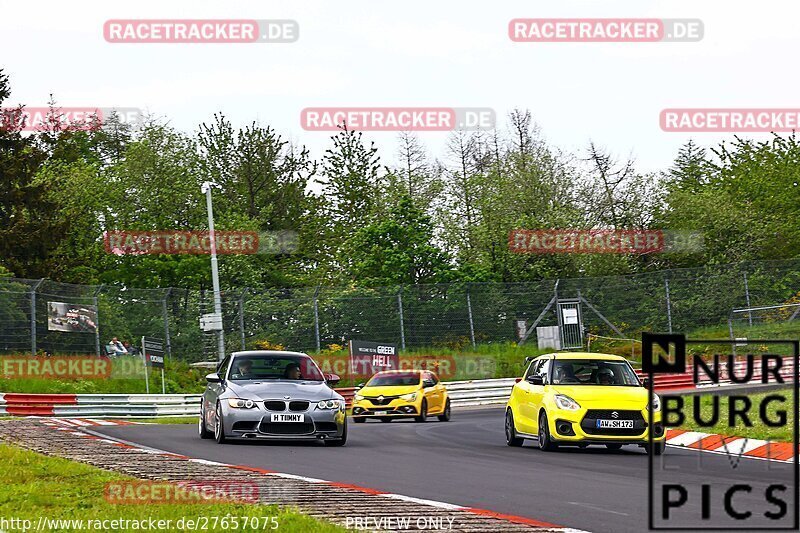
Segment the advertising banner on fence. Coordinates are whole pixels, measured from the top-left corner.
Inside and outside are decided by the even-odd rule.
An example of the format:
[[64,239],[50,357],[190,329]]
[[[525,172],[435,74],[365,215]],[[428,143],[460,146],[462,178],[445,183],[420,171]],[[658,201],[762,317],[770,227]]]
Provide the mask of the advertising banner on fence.
[[48,314],[48,331],[96,333],[97,329],[97,308],[92,305],[55,302],[47,302]]
[[350,366],[352,374],[360,376],[371,376],[378,372],[388,370],[395,370],[400,368],[400,363],[399,356],[396,344],[361,341],[350,340],[349,344]]

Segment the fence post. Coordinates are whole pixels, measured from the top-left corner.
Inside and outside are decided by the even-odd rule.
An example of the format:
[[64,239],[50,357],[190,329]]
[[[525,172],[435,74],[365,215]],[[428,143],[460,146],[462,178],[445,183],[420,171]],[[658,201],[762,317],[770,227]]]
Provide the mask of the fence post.
[[98,296],[102,290],[104,285],[100,284],[94,293],[93,298],[93,303],[97,313],[97,322],[95,326],[95,336],[96,354],[99,358],[101,354],[100,349],[100,317],[98,301]]
[[750,311],[751,306],[749,288],[748,280],[747,275],[745,270],[743,273],[745,291],[746,303],[748,310],[748,316],[749,326],[752,327],[752,314]]
[[173,288],[167,288],[162,301],[162,313],[164,324],[164,328],[166,351],[166,356],[171,358],[171,341],[169,321],[168,314],[168,308],[167,301],[171,294]]
[[35,285],[31,288],[30,304],[31,326],[31,355],[36,356],[37,346],[36,317],[36,292],[39,287],[45,280],[44,278],[37,281]]
[[402,288],[400,288],[397,293],[399,316],[400,323],[401,345],[401,349],[405,350],[406,345],[405,341],[404,322],[403,312],[402,295]]
[[320,333],[319,324],[318,299],[320,287],[318,284],[315,290],[313,303],[314,319],[315,331],[316,349],[318,353],[321,349]]
[[471,284],[467,283],[466,290],[466,297],[468,312],[470,331],[470,337],[473,348],[476,346],[474,330],[474,326],[472,310],[470,294],[470,285]]
[[667,314],[668,324],[668,330],[670,334],[673,332],[671,310],[671,302],[669,284],[668,279],[665,275],[664,281],[665,285],[666,303]]
[[249,289],[246,286],[242,291],[239,298],[238,303],[239,325],[240,331],[241,347],[242,351],[246,350],[245,328],[244,315],[244,300],[247,293]]

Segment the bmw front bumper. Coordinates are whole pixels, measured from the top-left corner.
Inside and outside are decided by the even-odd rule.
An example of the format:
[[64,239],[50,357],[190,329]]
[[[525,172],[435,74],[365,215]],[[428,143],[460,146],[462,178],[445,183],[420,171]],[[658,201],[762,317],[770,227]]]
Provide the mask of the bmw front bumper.
[[[305,440],[334,439],[341,438],[345,430],[346,414],[344,410],[338,409],[319,409],[312,403],[308,410],[276,412],[265,410],[260,403],[256,407],[249,409],[223,407],[223,430],[226,438],[289,440]],[[303,414],[303,422],[271,422],[271,415],[276,413],[291,414]]]

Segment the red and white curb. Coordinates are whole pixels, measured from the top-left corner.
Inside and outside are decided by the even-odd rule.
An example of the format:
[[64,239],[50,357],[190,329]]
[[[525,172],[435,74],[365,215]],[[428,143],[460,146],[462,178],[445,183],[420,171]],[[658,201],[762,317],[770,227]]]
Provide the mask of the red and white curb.
[[792,462],[794,458],[795,444],[786,442],[775,442],[744,437],[729,436],[677,429],[667,429],[667,435],[666,444],[671,446],[708,452],[784,462]]
[[181,454],[177,454],[93,432],[90,427],[108,425],[110,421],[125,425],[131,423],[123,421],[90,420],[103,423],[86,423],[88,419],[41,419],[42,423],[58,431],[65,431],[69,434],[101,442],[109,443],[122,448],[133,449],[149,454],[181,459],[200,464],[224,467],[262,474],[268,476],[295,480],[353,490],[371,495],[423,505],[443,510],[464,512],[517,524],[546,529],[550,532],[569,533],[589,533],[583,530],[565,527],[521,516],[506,514],[478,508],[396,494],[351,484],[330,481],[258,468],[193,458]]

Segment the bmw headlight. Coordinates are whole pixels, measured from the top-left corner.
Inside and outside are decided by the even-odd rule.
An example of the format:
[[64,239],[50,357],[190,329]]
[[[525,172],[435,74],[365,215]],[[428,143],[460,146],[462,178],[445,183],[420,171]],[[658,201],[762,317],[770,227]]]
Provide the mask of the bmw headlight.
[[657,394],[653,394],[652,399],[653,409],[654,413],[661,410],[661,403],[660,398]]
[[565,410],[574,411],[580,409],[580,405],[574,400],[568,396],[560,394],[558,394],[553,397],[558,408]]
[[407,394],[400,396],[400,399],[412,402],[416,400],[417,394],[416,392]]
[[343,404],[338,400],[322,400],[317,403],[317,409],[328,409],[330,410],[335,409],[339,409]]
[[227,400],[229,406],[233,408],[241,408],[250,409],[255,407],[256,405],[254,401],[249,399],[230,398]]

